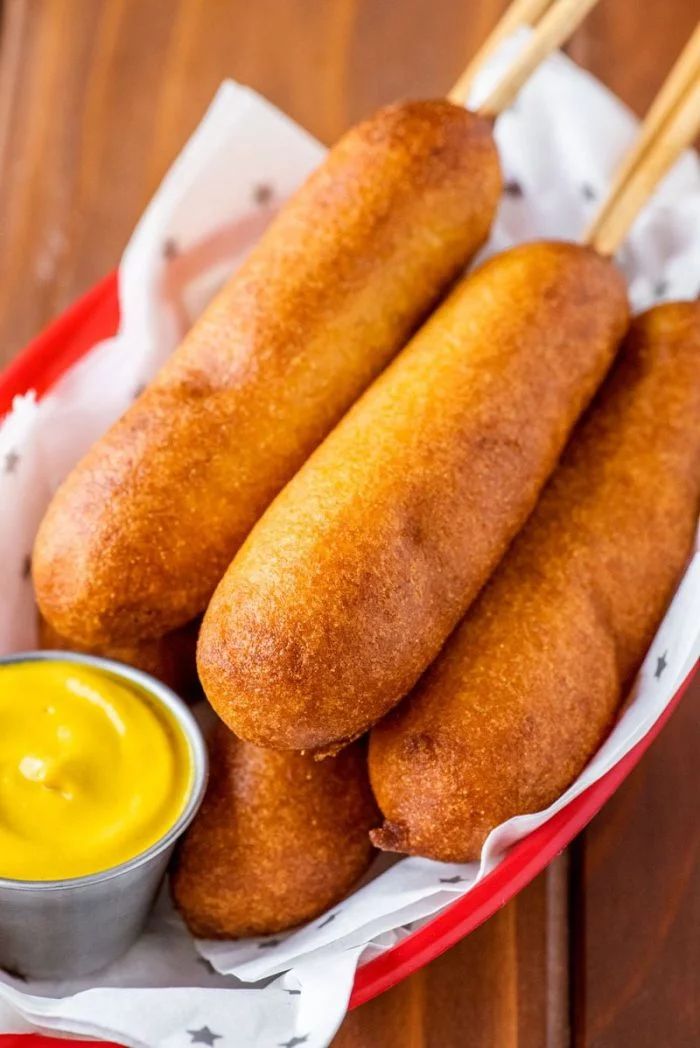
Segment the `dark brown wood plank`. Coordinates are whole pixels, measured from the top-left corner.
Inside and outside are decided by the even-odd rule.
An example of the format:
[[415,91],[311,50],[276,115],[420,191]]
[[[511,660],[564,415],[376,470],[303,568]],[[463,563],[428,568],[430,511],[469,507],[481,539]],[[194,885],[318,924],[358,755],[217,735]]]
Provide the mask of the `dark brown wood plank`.
[[[68,302],[115,265],[140,212],[224,77],[233,76],[257,88],[328,143],[354,120],[396,96],[438,95],[451,83],[506,4],[500,0],[262,0],[4,0],[0,46],[0,360],[7,359]],[[690,812],[678,801],[693,773],[689,747],[698,722],[688,700],[626,788],[609,805],[575,851],[572,1011],[576,1044],[602,1046],[655,1043],[682,1045],[700,1040],[697,1018],[691,1010],[693,925],[697,926],[700,873]],[[343,1048],[407,1045],[559,1046],[568,1043],[567,866],[562,861],[477,932],[415,977],[348,1017],[337,1042]],[[609,84],[638,111],[643,110],[700,13],[700,0],[647,0],[643,7],[625,0],[605,0],[570,44],[570,53]],[[675,871],[668,849],[654,848],[655,839],[676,843],[682,862]]]
[[325,142],[331,142],[355,119],[399,94],[437,94],[446,89],[502,5],[502,0],[482,0],[470,18],[469,5],[440,3],[440,16],[431,0],[407,0],[399,6],[371,0],[255,0],[66,0],[6,0],[0,44],[0,264],[0,359],[7,359],[54,315],[116,264],[138,216],[224,78],[230,75],[257,88]]
[[577,847],[578,872],[572,895],[572,909],[576,916],[572,943],[574,966],[573,1011],[577,1047],[584,1048],[690,1048],[700,1043],[700,819],[698,759],[700,740],[700,684],[698,680],[640,764],[592,824]]
[[627,3],[622,0],[604,0],[594,10],[572,40],[567,50],[577,63],[591,70],[639,114],[645,111],[682,48],[700,18],[700,0],[646,0],[642,3]]
[[569,1043],[566,898],[568,881],[567,858],[562,856],[513,901],[454,948],[392,990],[348,1015],[334,1043],[334,1048],[452,1048],[561,1048]]

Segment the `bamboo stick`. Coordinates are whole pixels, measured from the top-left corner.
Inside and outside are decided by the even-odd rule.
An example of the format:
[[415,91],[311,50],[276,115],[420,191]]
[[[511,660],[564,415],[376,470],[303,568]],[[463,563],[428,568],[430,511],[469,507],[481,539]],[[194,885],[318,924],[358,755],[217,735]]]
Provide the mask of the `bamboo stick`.
[[699,24],[672,69],[650,108],[634,145],[626,155],[614,176],[606,199],[586,233],[584,240],[605,254],[614,253],[639,212],[661,179],[685,147],[690,145],[698,132],[697,121],[700,117],[700,28]]

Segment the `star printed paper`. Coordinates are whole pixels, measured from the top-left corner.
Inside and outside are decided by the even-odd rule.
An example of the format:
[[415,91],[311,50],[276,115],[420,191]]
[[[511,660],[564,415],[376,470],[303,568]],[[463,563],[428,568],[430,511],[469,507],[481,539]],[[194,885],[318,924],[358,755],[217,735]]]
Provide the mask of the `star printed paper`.
[[[395,861],[382,855],[360,888],[326,914],[287,935],[235,942],[193,943],[164,893],[142,937],[125,957],[95,978],[57,984],[29,983],[16,975],[0,974],[0,1032],[46,1031],[163,1048],[321,1048],[330,1042],[347,1008],[357,965],[392,946],[459,897],[498,864],[510,845],[538,826],[622,758],[652,727],[700,653],[700,554],[694,558],[645,661],[632,698],[605,744],[576,782],[547,812],[520,816],[497,828],[486,842],[480,862],[461,866],[411,858]],[[228,273],[238,265],[281,204],[321,159],[325,150],[307,134],[252,91],[226,82],[144,214],[121,261],[119,276],[121,327],[117,336],[95,347],[38,405],[31,395],[19,398],[0,430],[0,652],[33,647],[36,639],[29,557],[36,528],[53,490],[76,460],[138,394]],[[601,85],[559,54],[542,67],[495,126],[507,185],[487,254],[534,236],[576,238],[589,222],[635,132],[635,120]],[[663,299],[696,298],[700,290],[700,171],[697,159],[688,155],[677,165],[636,226],[620,256],[637,309]],[[510,41],[489,64],[477,86],[478,98],[487,93],[523,38]]]

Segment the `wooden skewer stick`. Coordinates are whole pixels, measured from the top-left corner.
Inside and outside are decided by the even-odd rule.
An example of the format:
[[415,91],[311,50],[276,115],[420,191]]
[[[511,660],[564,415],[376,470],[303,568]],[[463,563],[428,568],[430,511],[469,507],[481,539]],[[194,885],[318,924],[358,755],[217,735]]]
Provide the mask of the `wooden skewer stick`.
[[688,88],[666,123],[643,155],[640,162],[617,195],[601,223],[595,222],[586,235],[585,241],[602,255],[611,256],[615,254],[641,209],[647,202],[658,184],[682,152],[689,147],[700,130],[700,75],[692,86]]
[[[570,37],[585,17],[599,0],[557,0],[545,13],[529,39],[505,75],[494,90],[478,109],[479,114],[488,118],[494,118],[510,105],[526,81],[544,59]],[[450,95],[451,101],[456,101],[454,87]]]
[[487,59],[497,48],[504,39],[523,26],[535,26],[544,13],[555,0],[513,0],[485,41],[473,57],[447,96],[448,100],[462,106],[468,98],[476,75]]
[[[605,254],[613,254],[647,198],[681,151],[693,141],[694,134],[685,135],[684,127],[692,127],[693,101],[684,101],[700,76],[700,23],[683,50],[649,109],[633,147],[626,155],[614,176],[605,201],[586,233],[585,242],[595,246]],[[684,107],[681,113],[673,117],[679,105]],[[685,141],[673,152],[677,141]]]

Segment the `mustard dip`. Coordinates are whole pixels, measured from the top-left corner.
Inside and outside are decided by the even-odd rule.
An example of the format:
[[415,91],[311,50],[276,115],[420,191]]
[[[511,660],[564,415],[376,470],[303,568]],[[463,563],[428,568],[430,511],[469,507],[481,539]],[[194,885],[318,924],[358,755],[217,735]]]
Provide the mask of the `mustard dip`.
[[0,878],[43,881],[66,879],[100,872],[133,858],[164,836],[181,815],[193,785],[193,766],[188,743],[172,712],[145,693],[97,668],[61,660],[30,660],[0,664]]

